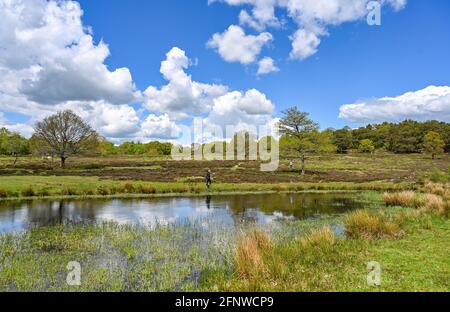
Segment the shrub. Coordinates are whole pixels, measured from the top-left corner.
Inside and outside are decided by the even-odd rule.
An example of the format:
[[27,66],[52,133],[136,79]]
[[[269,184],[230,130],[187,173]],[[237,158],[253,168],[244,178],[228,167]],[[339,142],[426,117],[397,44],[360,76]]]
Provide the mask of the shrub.
[[268,234],[262,231],[256,230],[240,238],[237,245],[235,259],[237,271],[240,276],[244,278],[256,277],[266,273],[267,269],[263,259],[263,254],[272,249],[272,243]]
[[21,192],[22,196],[27,197],[31,197],[35,196],[35,192],[32,187],[33,186],[28,186],[28,187],[22,190]]
[[368,139],[363,139],[365,140],[361,140],[359,145],[358,150],[361,153],[372,153],[375,151],[375,147],[372,141]]
[[402,235],[402,231],[398,225],[387,220],[384,216],[364,211],[359,210],[350,214],[345,220],[345,228],[347,235],[354,238],[377,239],[385,237],[397,237]]
[[424,205],[424,199],[421,197],[417,196],[415,192],[409,191],[403,191],[405,192],[393,193],[385,193],[384,196],[384,200],[387,206],[394,206],[411,207],[416,208],[420,207]]

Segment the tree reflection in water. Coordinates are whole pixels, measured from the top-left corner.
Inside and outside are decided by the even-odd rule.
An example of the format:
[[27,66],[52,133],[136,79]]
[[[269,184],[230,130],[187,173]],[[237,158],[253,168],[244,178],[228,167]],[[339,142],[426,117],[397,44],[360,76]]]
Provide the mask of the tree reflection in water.
[[121,223],[150,223],[157,219],[166,223],[171,222],[180,222],[184,219],[192,220],[206,218],[212,218],[227,224],[234,225],[244,222],[257,223],[286,219],[303,219],[325,214],[338,214],[353,209],[362,208],[362,203],[354,193],[297,193],[293,194],[283,193],[279,194],[221,195],[203,197],[135,199],[122,199],[68,200],[50,201],[46,200],[30,201],[8,201],[0,202],[0,232],[6,232],[33,226],[42,226],[82,222],[94,222],[111,221]]

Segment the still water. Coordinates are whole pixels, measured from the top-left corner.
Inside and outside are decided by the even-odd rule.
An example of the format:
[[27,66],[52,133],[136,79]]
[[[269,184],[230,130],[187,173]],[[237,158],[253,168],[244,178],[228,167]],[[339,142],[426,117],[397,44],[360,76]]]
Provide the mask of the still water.
[[361,208],[364,204],[354,193],[297,193],[295,194],[265,194],[194,197],[185,197],[140,199],[50,200],[20,201],[6,201],[0,202],[0,233],[19,232],[31,227],[82,222],[115,222],[121,224],[153,224],[157,222],[161,224],[192,222],[202,223],[206,219],[226,226],[235,227],[243,223],[253,223],[259,225],[265,225],[276,221],[306,219],[324,215],[333,215],[343,213],[349,210]]

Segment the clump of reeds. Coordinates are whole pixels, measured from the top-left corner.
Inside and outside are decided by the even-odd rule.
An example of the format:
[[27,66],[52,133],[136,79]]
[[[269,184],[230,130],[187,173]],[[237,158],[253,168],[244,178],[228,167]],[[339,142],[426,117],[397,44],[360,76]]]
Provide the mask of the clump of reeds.
[[442,197],[432,194],[426,194],[424,197],[425,204],[424,204],[423,208],[425,211],[441,215],[445,214],[446,211],[448,206],[448,202],[447,204]]
[[259,230],[256,230],[245,235],[240,238],[237,245],[235,259],[237,271],[242,278],[249,278],[264,275],[267,271],[267,267],[264,262],[263,255],[272,249],[272,241],[267,233]]
[[446,191],[446,189],[448,189],[450,188],[446,185],[441,183],[436,183],[429,181],[427,181],[424,185],[422,189],[425,193],[429,193],[437,195],[444,195]]
[[307,236],[300,238],[300,244],[304,247],[308,247],[310,246],[322,248],[328,248],[336,243],[336,236],[331,227],[328,225],[320,229],[311,231]]
[[415,192],[411,191],[402,191],[404,192],[392,193],[384,193],[384,200],[387,206],[394,206],[409,207],[418,208],[423,206],[425,201],[423,197],[417,195]]
[[390,221],[384,216],[377,214],[361,210],[351,213],[345,220],[345,228],[347,235],[354,238],[377,239],[387,237],[400,237],[403,233],[401,230],[399,225]]

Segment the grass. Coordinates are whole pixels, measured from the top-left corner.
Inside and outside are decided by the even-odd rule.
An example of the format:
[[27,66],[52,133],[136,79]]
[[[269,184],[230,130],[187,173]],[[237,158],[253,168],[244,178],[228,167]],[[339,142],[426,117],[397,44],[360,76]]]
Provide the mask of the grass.
[[[448,262],[448,241],[450,237],[450,223],[448,219],[433,216],[430,227],[424,227],[423,219],[408,219],[403,227],[406,234],[401,237],[380,236],[376,239],[367,240],[364,236],[352,238],[336,237],[327,227],[313,231],[305,237],[275,245],[271,251],[264,253],[259,261],[260,274],[248,274],[244,276],[224,268],[214,270],[205,277],[201,290],[232,291],[448,291],[450,287],[450,268]],[[382,284],[378,287],[368,286],[366,266],[371,261],[380,262],[382,269]],[[237,262],[234,267],[239,267]]]
[[58,176],[2,176],[0,180],[0,199],[13,198],[48,197],[89,197],[96,196],[125,197],[129,195],[141,195],[148,196],[166,194],[193,194],[220,193],[283,192],[318,191],[350,191],[355,190],[392,191],[415,188],[414,183],[369,182],[365,183],[335,182],[313,183],[308,182],[296,183],[239,183],[214,183],[211,190],[207,190],[204,183],[184,182],[154,182],[132,181],[121,181],[102,179],[98,177]]
[[424,197],[420,196],[414,192],[410,191],[403,191],[405,192],[393,193],[385,193],[384,195],[384,199],[385,203],[389,206],[393,206],[412,207],[417,208],[422,206],[426,203]]
[[[347,236],[336,237],[329,225],[313,230],[294,239],[286,239],[269,250],[261,251],[256,248],[256,243],[250,244],[254,260],[249,262],[248,267],[257,270],[258,274],[241,274],[241,257],[234,262],[234,275],[224,269],[215,270],[205,277],[204,290],[235,291],[450,291],[450,268],[448,260],[448,242],[450,238],[450,220],[444,215],[439,213],[443,203],[448,205],[444,198],[431,194],[420,195],[413,194],[394,194],[390,196],[383,196],[388,203],[400,203],[402,207],[409,203],[410,208],[381,208],[351,212],[341,219]],[[383,273],[381,286],[374,287],[367,284],[366,264],[373,261],[380,263]],[[415,200],[419,197],[423,198],[423,207],[417,207]],[[448,190],[447,186],[443,186],[445,194]],[[251,242],[251,236],[245,241]],[[243,259],[252,259],[250,256]]]
[[348,236],[353,238],[376,239],[387,237],[398,237],[402,235],[399,225],[390,221],[384,216],[380,214],[373,213],[366,211],[360,210],[349,214],[345,220],[345,226],[346,232]]
[[[385,207],[378,200],[383,195],[369,192],[366,199],[379,204],[369,205],[367,209],[348,213],[343,215],[312,220],[282,222],[263,230],[258,228],[242,228],[240,233],[218,225],[205,232],[200,223],[188,223],[147,226],[120,225],[108,223],[103,224],[59,225],[32,229],[19,235],[0,235],[0,291],[220,291],[448,291],[450,287],[450,269],[448,261],[448,242],[450,238],[450,220],[445,216],[419,208],[395,207]],[[82,267],[82,286],[69,286],[65,283],[67,272],[66,266],[69,261],[79,261]],[[378,287],[368,286],[366,264],[372,261],[380,262],[382,269],[382,284]],[[336,233],[336,227],[343,227],[345,235]]]
[[263,255],[268,252],[270,252],[273,246],[270,238],[268,234],[260,230],[255,230],[240,238],[237,244],[236,251],[235,260],[238,274],[243,278],[264,275],[267,270],[263,260]]
[[[32,230],[20,235],[5,235],[0,237],[0,291],[175,291],[185,291],[198,289],[200,274],[204,267],[214,267],[221,264],[222,258],[217,255],[226,250],[226,246],[209,244],[205,249],[205,240],[212,240],[212,236],[200,236],[201,228],[195,225],[141,227],[104,223],[106,224],[88,225],[51,226]],[[82,285],[78,287],[66,285],[67,265],[71,261],[80,262],[82,269]]]
[[[244,229],[242,234],[223,229],[219,226],[207,232],[200,224],[140,226],[109,224],[73,224],[32,229],[19,235],[0,235],[0,290],[7,291],[299,291],[450,291],[450,270],[448,261],[450,184],[446,181],[448,155],[434,162],[417,155],[387,157],[347,155],[343,156],[320,156],[308,158],[308,170],[315,170],[305,182],[297,173],[289,171],[286,161],[282,162],[279,171],[268,176],[262,175],[253,163],[224,164],[217,170],[226,182],[215,182],[209,193],[197,175],[208,163],[178,163],[180,173],[170,176],[173,181],[143,181],[150,177],[164,177],[174,164],[163,160],[136,158],[123,159],[109,158],[96,165],[97,159],[75,159],[66,171],[43,167],[40,159],[21,159],[22,168],[10,168],[9,161],[1,159],[0,199],[62,197],[60,198],[194,195],[239,193],[317,191],[370,191],[387,192],[383,196],[374,192],[367,193],[367,209],[339,216],[312,220],[283,222],[276,229]],[[66,284],[67,264],[72,260],[82,264],[82,286],[74,288]],[[378,261],[382,267],[382,286],[374,288],[366,284],[367,262]],[[142,171],[148,171],[141,181],[130,179]]]

